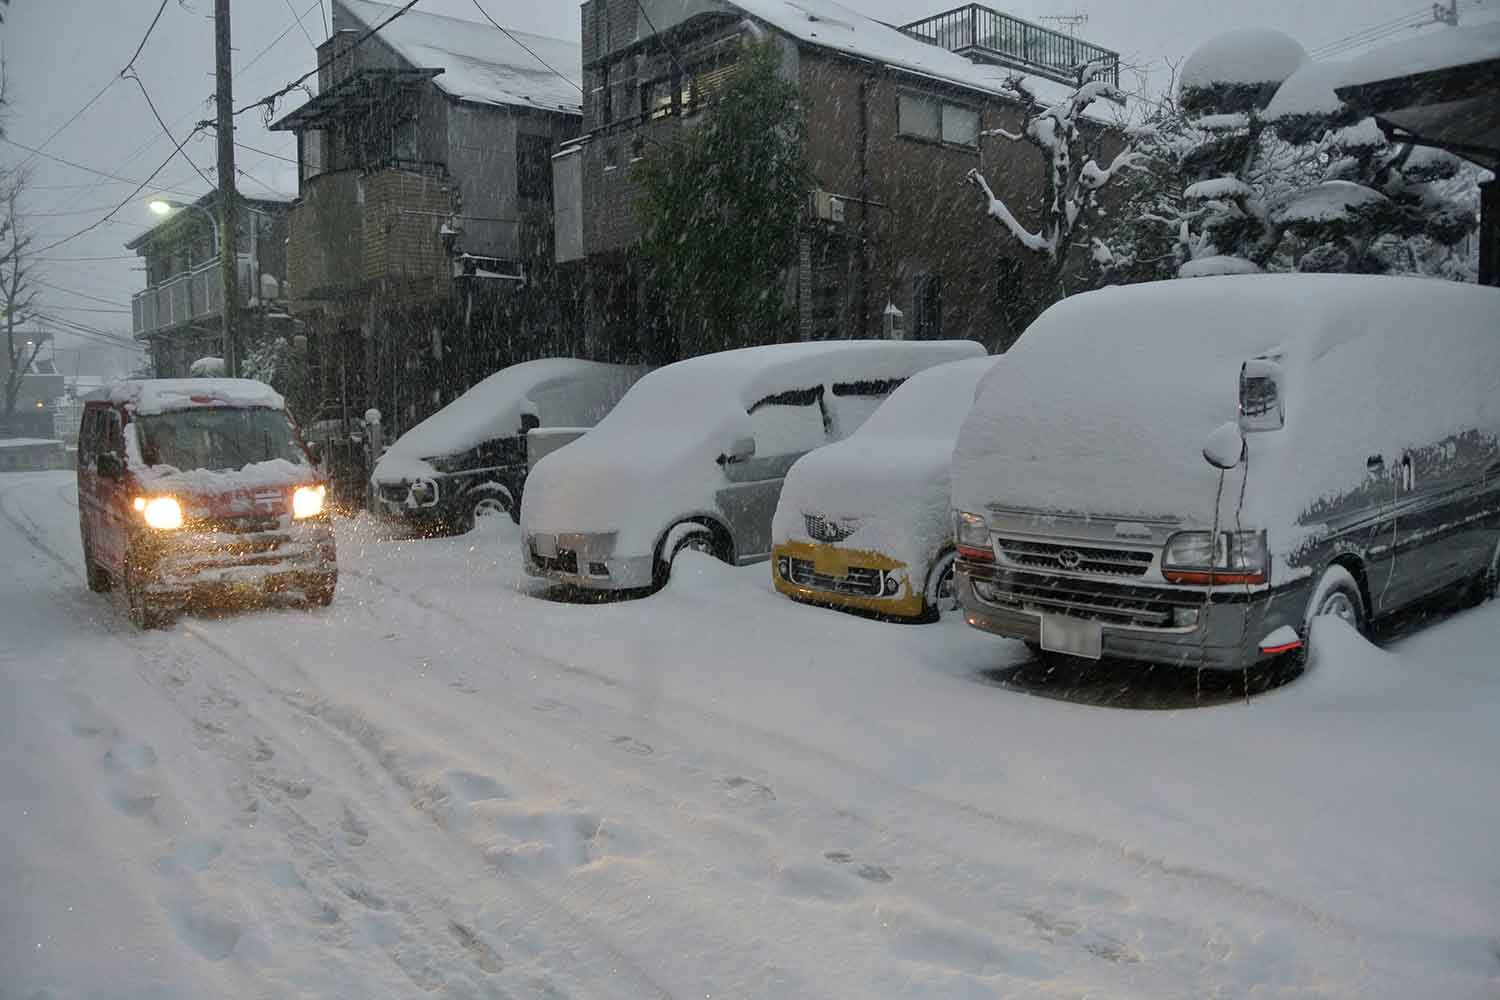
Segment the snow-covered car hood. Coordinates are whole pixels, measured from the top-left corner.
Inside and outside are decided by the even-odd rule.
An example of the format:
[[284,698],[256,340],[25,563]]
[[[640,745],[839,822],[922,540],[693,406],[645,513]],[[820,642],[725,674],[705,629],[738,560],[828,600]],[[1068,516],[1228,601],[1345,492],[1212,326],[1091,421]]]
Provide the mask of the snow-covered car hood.
[[[951,506],[949,468],[953,440],[951,435],[858,435],[815,451],[797,461],[788,474],[773,521],[773,545],[789,541],[832,543],[841,549],[879,552],[920,572],[948,541]],[[821,529],[825,523],[835,529],[832,537]],[[820,537],[809,531],[809,517],[813,522]]]

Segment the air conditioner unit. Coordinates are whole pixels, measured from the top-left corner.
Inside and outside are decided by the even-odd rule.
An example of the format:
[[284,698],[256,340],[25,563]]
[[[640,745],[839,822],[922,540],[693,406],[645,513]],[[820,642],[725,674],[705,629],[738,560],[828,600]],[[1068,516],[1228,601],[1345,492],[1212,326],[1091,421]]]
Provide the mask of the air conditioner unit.
[[844,200],[829,192],[822,190],[815,190],[812,194],[812,206],[813,216],[818,220],[842,224],[845,220],[845,205]]

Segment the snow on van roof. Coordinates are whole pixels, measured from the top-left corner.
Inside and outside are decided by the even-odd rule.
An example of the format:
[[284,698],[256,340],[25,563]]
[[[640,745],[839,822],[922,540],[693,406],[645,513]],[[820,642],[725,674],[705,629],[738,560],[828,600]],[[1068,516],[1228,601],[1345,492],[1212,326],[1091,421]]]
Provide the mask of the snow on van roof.
[[[569,358],[547,358],[511,365],[489,376],[398,438],[386,452],[386,457],[418,460],[463,452],[486,441],[518,434],[523,414],[534,415],[546,426],[591,426],[604,416],[645,369]],[[552,386],[563,390],[553,395],[546,413],[537,397]]]
[[[1437,440],[1465,429],[1500,426],[1500,336],[1495,327],[1500,291],[1433,279],[1346,275],[1244,275],[1147,283],[1075,295],[1051,307],[1024,333],[1003,364],[983,380],[956,446],[953,467],[955,505],[980,512],[991,503],[1031,509],[1138,517],[1176,516],[1203,525],[1211,524],[1218,477],[1199,454],[1209,432],[1236,417],[1241,362],[1262,355],[1282,355],[1287,426],[1280,432],[1250,436],[1252,479],[1260,480],[1244,512],[1247,524],[1285,537],[1312,498],[1359,486],[1365,455],[1385,453],[1393,463],[1403,442]],[[1419,392],[1421,410],[1394,423],[1388,410]],[[1226,498],[1237,496],[1239,469],[1224,486]],[[1481,389],[1467,392],[1464,378]]]
[[285,408],[284,398],[268,385],[254,380],[223,378],[182,378],[171,379],[122,380],[110,383],[90,394],[87,399],[130,405],[136,413],[149,414],[206,405],[242,407],[263,407],[281,410]]

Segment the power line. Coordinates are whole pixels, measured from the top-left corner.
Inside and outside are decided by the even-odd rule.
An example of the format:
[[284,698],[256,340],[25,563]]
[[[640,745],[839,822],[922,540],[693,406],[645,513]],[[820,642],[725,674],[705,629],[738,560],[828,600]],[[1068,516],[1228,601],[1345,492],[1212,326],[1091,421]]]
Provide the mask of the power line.
[[[316,50],[317,44],[302,22],[302,17],[298,16],[296,11],[292,4],[292,0],[286,0],[287,7],[294,17],[296,25],[301,29],[309,44]],[[318,0],[318,5],[321,10],[321,0]],[[309,6],[309,13],[311,9]]]
[[[135,184],[134,180],[91,167],[45,152],[38,148],[15,141],[8,136],[0,135],[0,141],[35,154],[63,165],[67,166],[120,183]],[[180,189],[164,189],[179,194],[188,194]]]
[[1327,54],[1360,44],[1366,36],[1382,32],[1395,27],[1404,27],[1414,17],[1420,17],[1429,12],[1425,8],[1418,9],[1365,27],[1345,36],[1310,50],[1310,55],[1316,59],[1325,58]]
[[494,20],[482,6],[478,0],[473,0],[474,5],[490,24],[503,33],[512,41],[523,49],[555,75],[564,80],[583,94],[581,86],[576,82],[565,76],[507,29]]
[[42,313],[36,313],[33,318],[43,324],[49,325],[55,328],[54,333],[61,333],[110,346],[120,347],[138,351],[144,350],[145,346],[127,335],[108,332],[88,325]]
[[236,141],[236,147],[252,152],[258,153],[265,157],[271,158],[295,165],[299,163],[297,159],[280,154],[260,149],[245,143]]
[[[274,112],[275,102],[299,87],[305,81],[333,63],[336,57],[331,57],[310,71],[273,93],[246,105],[234,111],[235,117],[254,108],[263,106]],[[414,7],[419,0],[410,0],[405,5],[361,36],[348,48],[338,55],[347,55],[385,27]]]
[[31,259],[40,262],[55,263],[94,262],[122,260],[138,260],[138,254],[125,254],[123,255],[84,256],[74,257],[34,257]]
[[72,295],[92,302],[128,309],[128,304],[113,300],[104,298],[54,284],[38,278],[31,278],[33,282],[38,285],[59,292]]
[[[128,78],[133,80],[137,84],[151,111],[168,140],[176,143],[170,129],[162,118],[144,85],[140,77],[132,71],[128,71]],[[187,161],[204,182],[212,188],[214,184],[183,149],[183,144],[177,144],[177,149],[183,159]]]
[[37,155],[45,155],[42,151],[55,139],[93,106],[117,81],[117,77],[111,77],[109,81],[77,111],[55,130],[21,163],[17,169],[21,169],[28,165]]
[[653,35],[658,39],[667,52],[681,77],[687,80],[688,76],[677,56],[675,49],[665,37],[658,32],[642,0],[636,0],[636,5],[644,18]]
[[133,55],[118,75],[123,76],[131,70],[135,61],[140,55],[165,10],[168,0],[162,0],[162,2]]

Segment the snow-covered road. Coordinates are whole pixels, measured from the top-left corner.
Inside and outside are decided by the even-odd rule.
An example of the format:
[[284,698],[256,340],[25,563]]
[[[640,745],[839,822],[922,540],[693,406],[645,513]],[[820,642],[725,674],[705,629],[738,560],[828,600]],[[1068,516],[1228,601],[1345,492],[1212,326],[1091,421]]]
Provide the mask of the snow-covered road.
[[116,602],[84,588],[71,473],[0,475],[0,670],[0,793],[7,809],[0,851],[0,997],[488,997],[1495,996],[1500,981],[1500,603],[1458,614],[1381,652],[1331,625],[1314,671],[1249,703],[1173,712],[1129,712],[1041,699],[980,682],[981,672],[1024,659],[1024,650],[949,621],[935,626],[893,626],[792,604],[773,593],[763,565],[739,571],[697,559],[660,596],[620,605],[568,605],[539,600],[521,577],[509,522],[461,539],[394,542],[357,520],[340,524],[341,585],[333,608],[184,618],[164,633],[134,633]]

